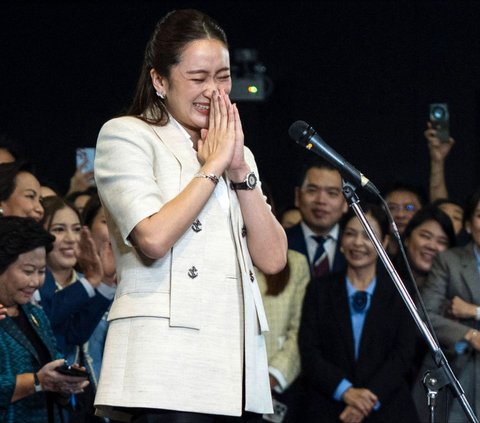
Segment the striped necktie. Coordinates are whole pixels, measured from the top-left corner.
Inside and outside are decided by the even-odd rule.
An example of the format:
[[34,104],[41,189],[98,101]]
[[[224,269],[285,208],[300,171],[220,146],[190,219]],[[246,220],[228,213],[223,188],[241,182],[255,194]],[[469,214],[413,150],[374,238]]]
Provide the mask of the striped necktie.
[[313,274],[314,277],[317,278],[323,277],[329,273],[329,263],[328,256],[326,252],[324,247],[324,243],[328,240],[328,237],[320,236],[311,236],[318,244],[314,257],[312,264]]

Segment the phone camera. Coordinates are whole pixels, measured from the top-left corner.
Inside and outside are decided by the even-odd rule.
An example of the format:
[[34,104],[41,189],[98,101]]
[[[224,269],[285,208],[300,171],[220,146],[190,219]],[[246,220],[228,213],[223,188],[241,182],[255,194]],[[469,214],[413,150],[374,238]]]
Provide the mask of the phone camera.
[[432,116],[433,116],[435,120],[441,120],[445,119],[446,113],[445,107],[437,105],[432,110]]

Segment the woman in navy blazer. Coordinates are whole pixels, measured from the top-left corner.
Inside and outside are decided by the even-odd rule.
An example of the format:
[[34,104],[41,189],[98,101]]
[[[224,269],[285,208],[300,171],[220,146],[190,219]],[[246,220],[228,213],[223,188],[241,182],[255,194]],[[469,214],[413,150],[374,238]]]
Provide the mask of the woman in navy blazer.
[[[377,266],[378,255],[356,216],[351,212],[345,217],[341,243],[347,262],[347,272],[324,279],[312,281],[306,292],[299,336],[299,342],[303,375],[309,390],[306,421],[311,422],[415,422],[416,416],[405,377],[414,351],[415,327],[397,291],[383,268]],[[383,213],[377,206],[366,206],[368,220],[379,239],[386,245],[388,225]]]

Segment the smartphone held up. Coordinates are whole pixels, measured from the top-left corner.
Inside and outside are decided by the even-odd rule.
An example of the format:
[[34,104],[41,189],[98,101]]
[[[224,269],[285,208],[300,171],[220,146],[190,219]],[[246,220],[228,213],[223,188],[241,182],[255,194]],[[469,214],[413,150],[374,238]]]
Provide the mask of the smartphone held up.
[[445,103],[431,103],[430,106],[429,118],[433,129],[437,130],[437,136],[442,143],[448,143],[450,138],[449,127],[449,116],[448,105]]
[[89,181],[90,185],[95,185],[94,177],[93,176],[94,164],[95,152],[95,148],[91,147],[85,147],[81,148],[76,148],[76,167],[83,173],[90,173],[92,176]]

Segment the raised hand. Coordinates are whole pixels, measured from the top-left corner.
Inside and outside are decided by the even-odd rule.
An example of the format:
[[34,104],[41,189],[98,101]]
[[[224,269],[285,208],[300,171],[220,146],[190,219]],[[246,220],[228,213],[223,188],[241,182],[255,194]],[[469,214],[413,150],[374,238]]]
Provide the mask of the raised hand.
[[437,135],[437,130],[433,128],[431,122],[427,122],[428,128],[424,131],[424,135],[427,140],[430,156],[432,161],[439,162],[443,162],[446,158],[456,140],[450,137],[448,143],[441,142]]
[[78,244],[77,257],[78,263],[86,278],[94,288],[98,286],[102,280],[104,271],[102,263],[94,241],[88,228],[89,227],[84,226],[81,231],[80,240]]
[[107,283],[107,284],[111,285],[115,284],[116,280],[116,265],[114,256],[111,245],[110,241],[106,241],[102,243],[100,249],[99,254],[102,265],[103,272],[103,276],[102,281]]
[[232,160],[228,169],[229,177],[234,181],[241,181],[250,170],[247,165],[245,161],[244,154],[244,135],[240,117],[238,109],[236,104],[232,105],[234,110],[235,126],[235,145],[234,154]]
[[202,129],[200,138],[197,145],[197,153],[199,162],[217,175],[221,175],[225,169],[229,167],[234,154],[235,140],[235,123],[234,110],[227,96],[223,90],[219,90],[218,92],[214,92],[211,99],[208,130]]

